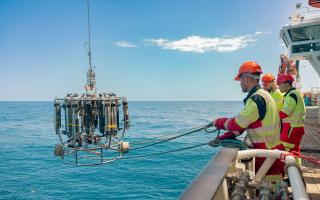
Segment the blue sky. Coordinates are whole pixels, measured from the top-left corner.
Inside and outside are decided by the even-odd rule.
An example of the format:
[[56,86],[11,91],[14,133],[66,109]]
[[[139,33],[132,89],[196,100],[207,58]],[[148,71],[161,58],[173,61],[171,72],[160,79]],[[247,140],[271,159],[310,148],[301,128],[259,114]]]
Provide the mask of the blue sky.
[[[233,80],[240,64],[249,60],[258,61],[266,73],[276,73],[280,61],[279,56],[285,50],[279,37],[279,31],[283,25],[288,23],[288,18],[293,11],[296,0],[270,0],[266,1],[244,0],[218,1],[208,0],[90,0],[93,64],[96,68],[98,92],[114,92],[120,96],[125,96],[130,100],[240,100],[246,95],[241,92],[239,83]],[[56,97],[61,97],[70,92],[82,93],[88,66],[88,58],[83,44],[88,40],[86,0],[46,0],[0,0],[0,56],[1,84],[0,100],[51,100]],[[303,90],[313,86],[320,86],[319,78],[306,62],[302,68]]]

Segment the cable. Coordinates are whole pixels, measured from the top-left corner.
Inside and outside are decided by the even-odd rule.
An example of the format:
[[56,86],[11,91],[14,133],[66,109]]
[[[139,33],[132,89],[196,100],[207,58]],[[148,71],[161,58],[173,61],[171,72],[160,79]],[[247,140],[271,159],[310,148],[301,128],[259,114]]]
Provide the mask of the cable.
[[[125,160],[142,158],[151,157],[159,155],[171,153],[187,150],[203,146],[208,145],[207,141],[206,143],[202,143],[195,145],[173,150],[163,151],[155,153],[143,155],[127,157],[122,157],[119,159],[125,159]],[[227,139],[219,142],[218,144],[214,145],[214,147],[218,147],[220,146],[233,148],[246,149],[246,147],[242,141],[238,140],[231,139]]]
[[87,12],[88,16],[87,14],[88,24],[88,35],[89,43],[88,41],[89,45],[88,55],[89,57],[89,65],[90,69],[92,68],[91,59],[91,37],[90,22],[90,13],[89,0],[87,0]]
[[[124,160],[137,159],[151,157],[166,154],[182,151],[188,150],[203,146],[208,145],[207,141],[206,143],[202,143],[195,145],[182,148],[165,151],[162,151],[154,153],[142,155],[127,157],[123,157],[121,153],[120,157],[110,158],[98,158],[94,159],[93,157],[93,160],[99,160],[101,161],[100,163],[90,164],[92,163],[81,164],[77,163],[78,166],[92,166],[96,165],[107,164],[107,163],[122,159]],[[247,148],[245,144],[242,141],[233,139],[225,139],[227,140],[222,140],[218,142],[219,143],[213,145],[213,147],[218,147],[220,146],[232,148],[246,149]],[[191,130],[190,132],[184,134],[182,135],[190,134]],[[192,131],[195,132],[196,132],[196,130]],[[215,137],[218,137],[218,133],[217,136]],[[165,141],[160,141],[163,142]]]
[[[184,131],[179,131],[179,132],[167,134],[159,136],[153,137],[154,138],[141,139],[135,142],[130,142],[130,144],[139,144],[152,143],[155,141],[153,140],[163,139],[167,139],[173,137],[178,134],[181,135],[179,134],[186,132]],[[205,127],[209,127],[209,125],[204,125],[196,127],[195,127],[189,130],[192,130],[202,128],[205,126]],[[204,129],[207,133],[211,133],[212,132],[207,132],[207,128]]]
[[192,130],[185,133],[174,136],[160,141],[156,142],[146,145],[130,149],[131,150],[136,150],[145,148],[155,145],[169,141],[177,138],[191,134],[202,130],[208,127],[208,125],[206,125],[201,127],[200,127]]
[[182,151],[191,149],[206,145],[208,145],[208,143],[202,143],[200,144],[195,145],[191,146],[190,146],[183,148],[166,151],[163,151],[151,154],[142,155],[138,156],[125,157],[121,157],[121,159],[125,159],[126,160],[131,159],[135,159],[149,157],[165,154],[170,153]]

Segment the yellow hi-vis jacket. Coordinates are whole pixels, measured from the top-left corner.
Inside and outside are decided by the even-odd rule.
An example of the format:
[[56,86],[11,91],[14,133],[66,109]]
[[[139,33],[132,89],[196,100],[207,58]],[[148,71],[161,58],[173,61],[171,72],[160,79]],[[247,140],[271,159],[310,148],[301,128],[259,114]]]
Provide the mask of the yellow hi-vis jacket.
[[283,99],[284,99],[283,95],[279,89],[274,90],[276,91],[271,91],[270,94],[273,98],[276,104],[278,112],[282,110],[281,109],[283,105]]
[[284,99],[284,103],[282,108],[281,111],[289,116],[283,119],[282,118],[282,123],[289,123],[292,128],[297,127],[303,127],[304,125],[306,110],[305,106],[304,101],[299,91],[294,88],[292,88],[285,94]]
[[247,97],[244,101],[245,103],[245,107],[235,119],[236,123],[242,128],[246,128],[248,136],[252,143],[254,148],[261,149],[271,149],[281,144],[280,137],[280,129],[281,125],[280,119],[275,102],[268,92],[264,90],[258,85],[250,91]]
[[[247,97],[244,101],[245,103],[245,107],[235,119],[236,123],[241,127],[247,129],[247,135],[255,149],[277,149],[282,150],[284,149],[281,142],[280,137],[280,130],[281,124],[279,114],[274,100],[268,92],[264,90],[258,85],[252,89],[251,89]],[[276,160],[269,170],[264,179],[271,182],[274,182],[278,180],[282,180],[282,176],[284,172],[284,168],[283,164],[280,160]],[[255,169],[259,170],[266,158],[255,158]]]

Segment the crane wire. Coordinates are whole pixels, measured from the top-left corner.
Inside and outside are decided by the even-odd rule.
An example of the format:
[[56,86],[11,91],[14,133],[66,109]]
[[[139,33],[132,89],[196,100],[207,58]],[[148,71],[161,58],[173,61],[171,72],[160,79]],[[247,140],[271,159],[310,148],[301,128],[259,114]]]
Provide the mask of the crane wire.
[[91,32],[90,25],[91,27],[90,22],[90,13],[89,0],[85,1],[87,2],[87,14],[88,30],[88,41],[89,39],[88,43],[89,47],[88,51],[89,61],[89,65],[90,69],[92,69],[91,56]]

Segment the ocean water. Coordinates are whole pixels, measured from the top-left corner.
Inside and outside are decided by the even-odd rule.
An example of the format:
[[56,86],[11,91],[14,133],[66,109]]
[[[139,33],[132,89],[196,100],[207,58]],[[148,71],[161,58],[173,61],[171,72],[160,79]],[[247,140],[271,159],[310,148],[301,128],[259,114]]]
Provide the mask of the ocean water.
[[[206,164],[216,153],[218,149],[206,146],[179,152],[140,159],[120,160],[105,165],[80,167],[66,164],[53,155],[54,145],[58,143],[58,137],[54,134],[53,123],[53,109],[52,102],[0,102],[0,199],[72,199],[76,200],[83,199],[176,199],[197,175]],[[232,116],[238,113],[242,107],[242,102],[224,102],[213,101],[209,102],[129,102],[129,109],[131,120],[131,128],[126,134],[126,140],[130,142],[144,141],[156,137],[194,128],[205,124],[220,116]],[[155,153],[161,151],[185,147],[209,141],[215,135],[203,132],[199,132],[178,139],[144,149],[129,152],[125,157]]]

